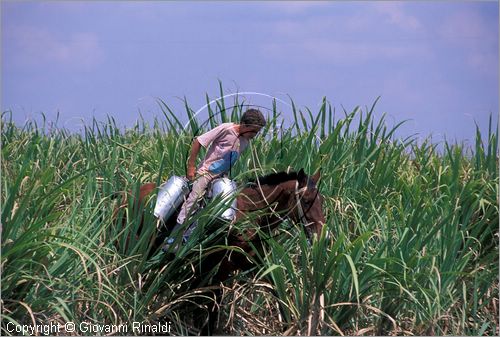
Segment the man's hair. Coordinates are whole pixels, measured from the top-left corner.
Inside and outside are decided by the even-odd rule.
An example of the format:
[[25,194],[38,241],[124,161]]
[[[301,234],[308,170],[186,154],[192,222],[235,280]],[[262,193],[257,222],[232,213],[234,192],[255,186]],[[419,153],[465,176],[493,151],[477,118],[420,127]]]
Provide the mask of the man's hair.
[[250,126],[257,126],[264,127],[266,123],[265,117],[263,115],[259,110],[255,109],[251,108],[253,109],[249,109],[243,113],[240,120],[240,124]]

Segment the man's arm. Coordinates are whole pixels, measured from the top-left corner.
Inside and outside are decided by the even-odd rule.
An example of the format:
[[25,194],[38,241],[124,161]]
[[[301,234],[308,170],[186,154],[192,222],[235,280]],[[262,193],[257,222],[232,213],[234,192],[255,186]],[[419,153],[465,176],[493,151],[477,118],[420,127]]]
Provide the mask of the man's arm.
[[192,144],[190,155],[188,160],[186,176],[190,181],[193,181],[195,177],[196,169],[195,167],[196,159],[199,153],[201,146],[197,138],[195,138]]

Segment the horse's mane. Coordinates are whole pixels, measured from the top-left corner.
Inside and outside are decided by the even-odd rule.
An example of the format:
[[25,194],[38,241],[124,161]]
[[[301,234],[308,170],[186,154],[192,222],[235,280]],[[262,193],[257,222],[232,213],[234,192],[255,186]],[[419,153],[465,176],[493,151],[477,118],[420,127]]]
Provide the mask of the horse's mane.
[[296,172],[287,172],[281,171],[283,172],[272,173],[265,176],[259,177],[256,179],[250,179],[247,184],[254,185],[258,184],[265,185],[277,185],[284,182],[292,180],[296,180],[298,177],[298,173]]

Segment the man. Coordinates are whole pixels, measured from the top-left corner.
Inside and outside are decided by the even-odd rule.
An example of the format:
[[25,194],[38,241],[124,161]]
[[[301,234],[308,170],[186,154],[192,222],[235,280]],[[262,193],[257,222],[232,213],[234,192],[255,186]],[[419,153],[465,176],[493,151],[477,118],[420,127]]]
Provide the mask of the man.
[[[257,134],[265,125],[266,121],[262,113],[256,109],[250,109],[243,113],[239,124],[233,123],[224,123],[194,139],[188,161],[186,178],[193,182],[192,189],[183,205],[177,218],[177,224],[172,232],[175,233],[183,226],[188,214],[193,213],[198,209],[198,203],[205,193],[207,188],[211,181],[229,171],[241,154],[247,147],[250,140],[254,138]],[[178,249],[178,245],[174,246],[175,237],[166,238],[162,251],[166,252],[170,251],[175,253]],[[201,147],[208,149],[206,156],[200,164],[195,170],[195,163]],[[187,242],[191,233],[196,225],[191,223],[183,233],[183,243]]]

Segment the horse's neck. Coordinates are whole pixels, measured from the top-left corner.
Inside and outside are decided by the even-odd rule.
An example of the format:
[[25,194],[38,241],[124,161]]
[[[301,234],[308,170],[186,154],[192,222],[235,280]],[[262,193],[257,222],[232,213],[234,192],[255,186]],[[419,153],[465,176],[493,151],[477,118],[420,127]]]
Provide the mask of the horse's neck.
[[297,181],[295,180],[291,180],[282,183],[278,185],[283,188],[283,190],[287,192],[291,192],[295,191],[296,185],[297,185]]
[[238,198],[238,208],[249,211],[261,209],[273,204],[278,203],[278,207],[282,208],[286,206],[285,196],[290,195],[286,192],[291,192],[295,190],[296,182],[297,181],[293,180],[274,185],[261,185],[254,187],[244,189]]

